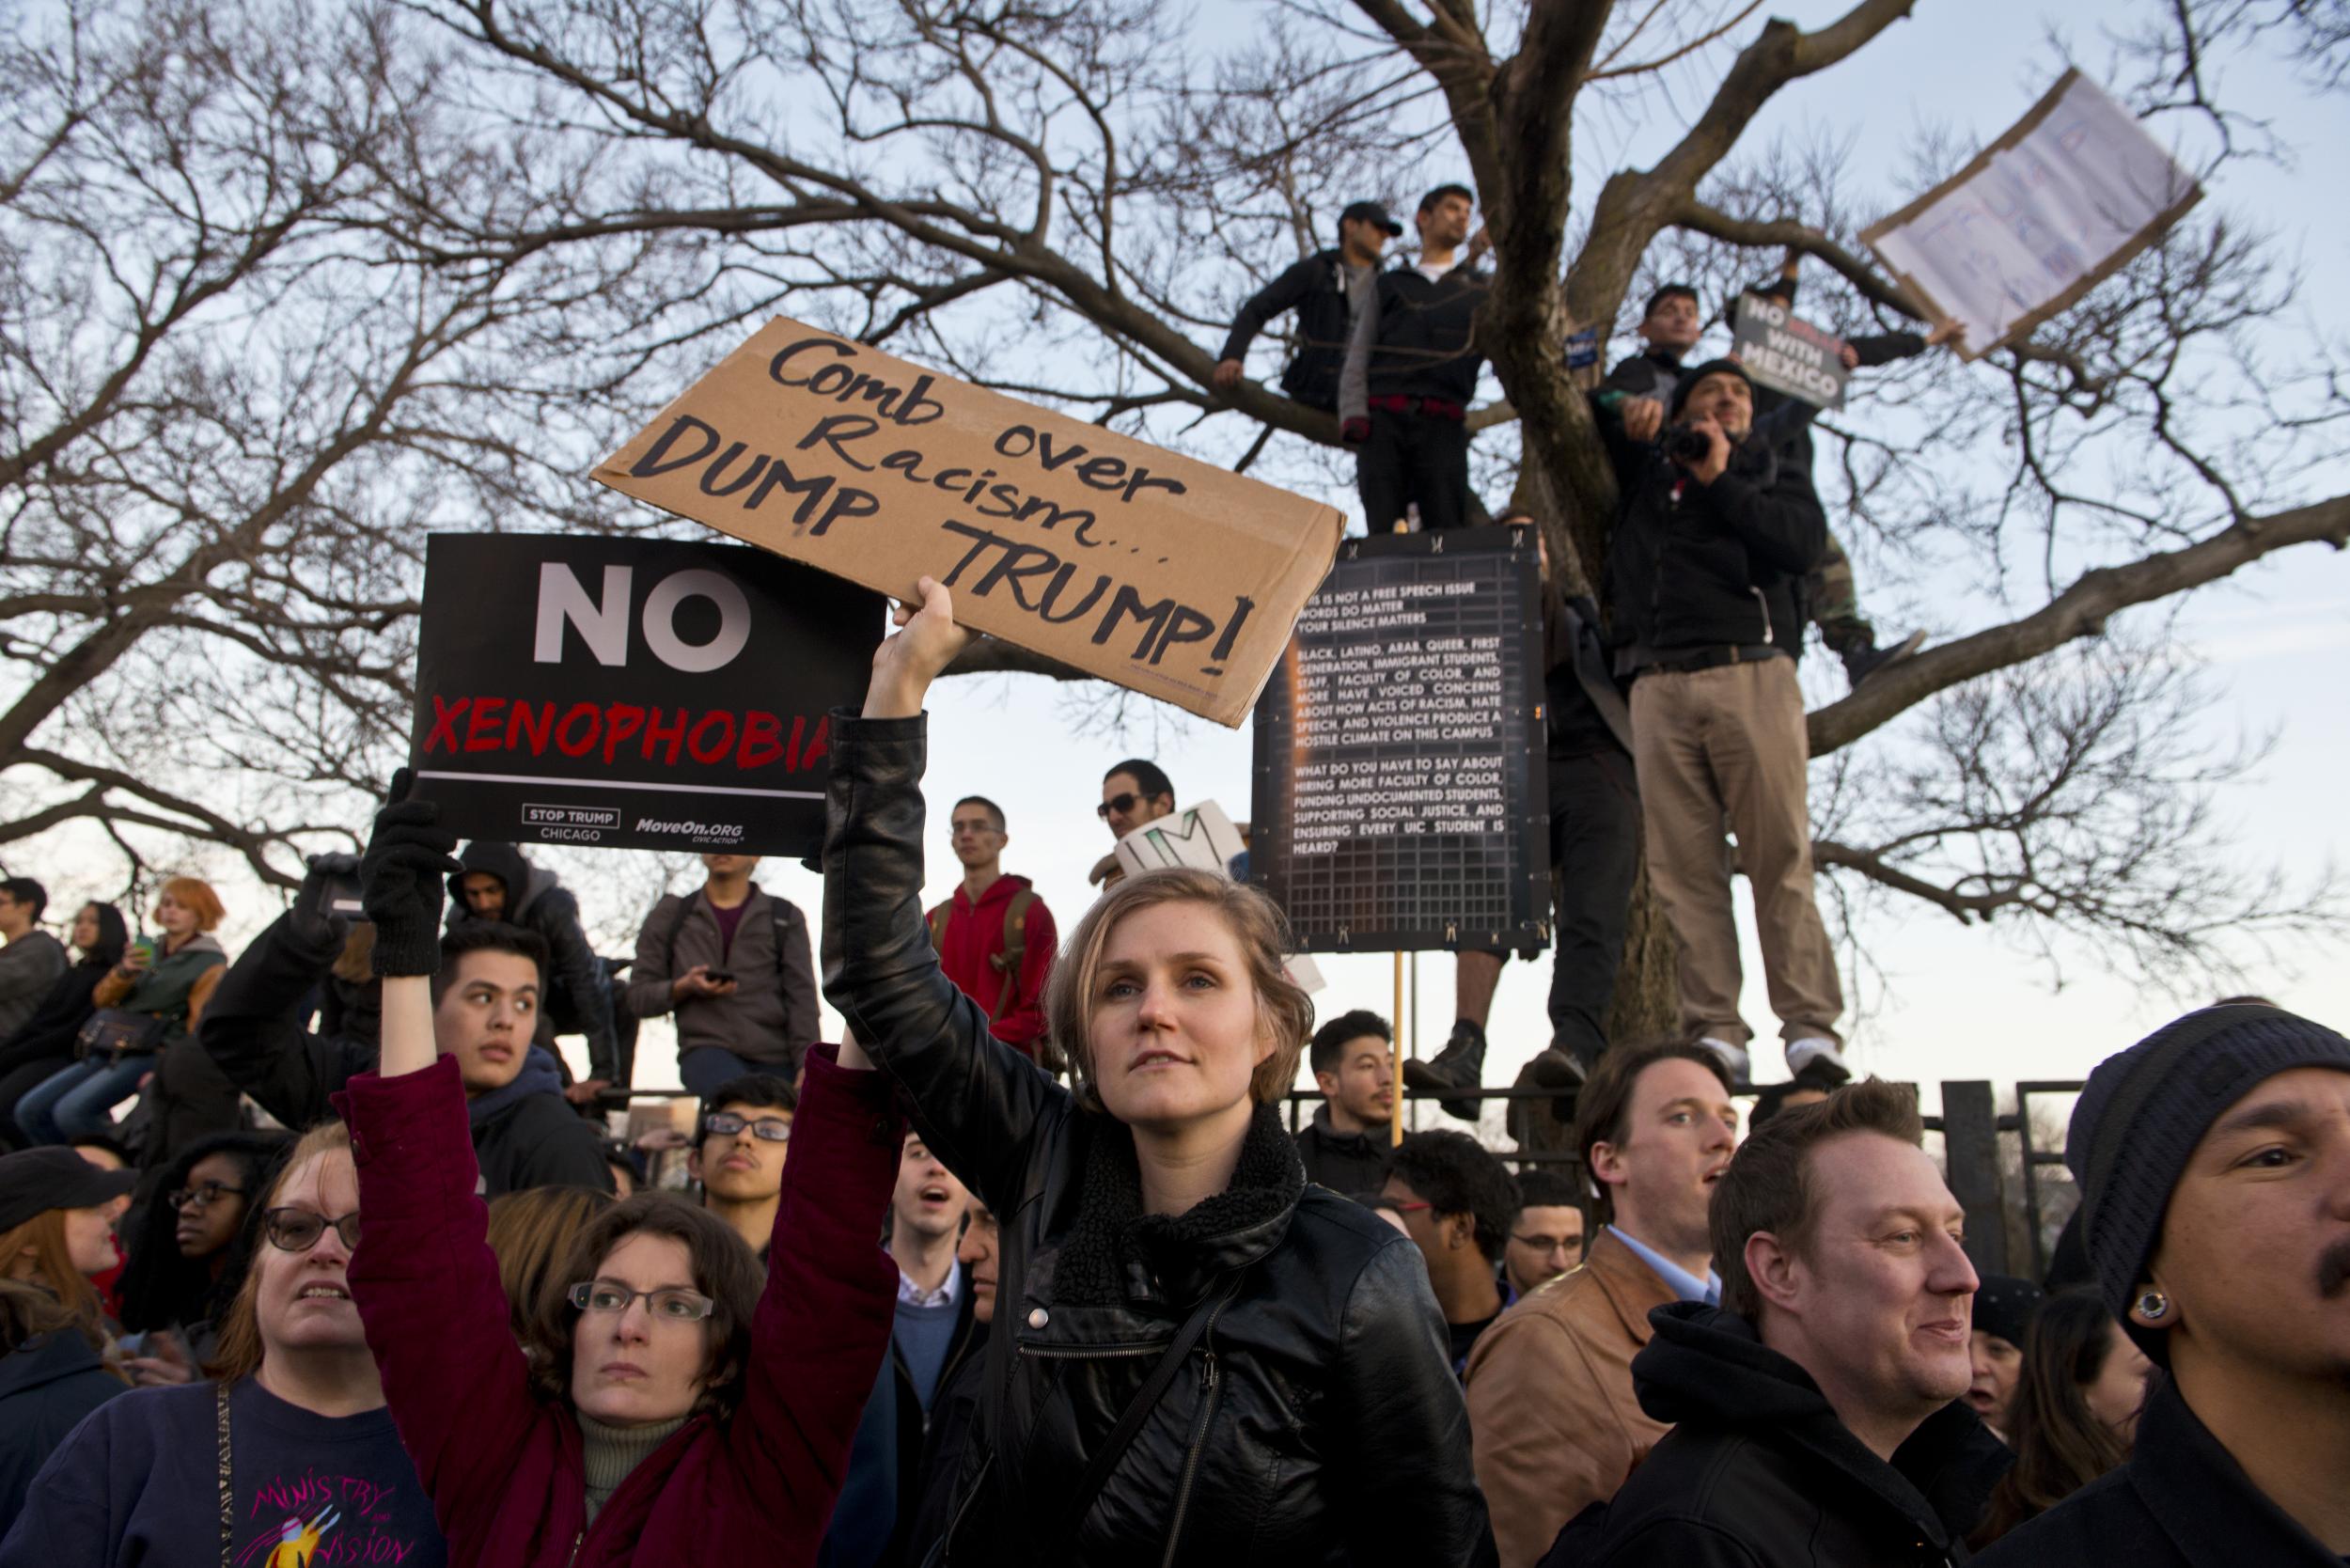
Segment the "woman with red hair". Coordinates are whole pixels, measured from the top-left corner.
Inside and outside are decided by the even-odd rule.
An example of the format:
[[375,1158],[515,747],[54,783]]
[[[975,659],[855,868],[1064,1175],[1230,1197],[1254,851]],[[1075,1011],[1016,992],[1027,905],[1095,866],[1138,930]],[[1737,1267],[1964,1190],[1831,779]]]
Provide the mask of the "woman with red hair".
[[[19,1103],[17,1120],[27,1135],[39,1142],[62,1143],[108,1130],[112,1106],[128,1096],[151,1071],[187,1080],[188,1092],[179,1098],[203,1108],[196,1114],[169,1114],[159,1092],[156,1142],[147,1152],[149,1166],[171,1158],[179,1148],[208,1132],[227,1130],[235,1125],[236,1092],[192,1043],[196,1021],[228,962],[224,949],[212,934],[226,914],[216,892],[201,879],[178,875],[164,882],[151,916],[162,935],[134,942],[92,993],[96,1010],[76,1044],[82,1058],[28,1092]],[[223,1121],[216,1093],[202,1096],[207,1073],[227,1090]]]

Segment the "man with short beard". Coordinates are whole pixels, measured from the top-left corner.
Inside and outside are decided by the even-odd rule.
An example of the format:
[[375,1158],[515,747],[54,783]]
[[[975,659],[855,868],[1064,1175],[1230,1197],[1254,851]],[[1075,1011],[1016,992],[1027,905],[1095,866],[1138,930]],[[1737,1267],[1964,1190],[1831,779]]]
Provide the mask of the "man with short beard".
[[1869,1568],[1964,1560],[1966,1541],[2009,1456],[1961,1399],[1970,1381],[1968,1337],[1976,1275],[1962,1247],[1964,1214],[1921,1147],[1922,1130],[1912,1090],[1871,1078],[1821,1105],[1781,1114],[1746,1142],[1717,1184],[1709,1221],[1725,1306],[1681,1302],[1653,1314],[1655,1338],[1633,1363],[1642,1408],[1674,1426],[1604,1509],[1592,1509],[1562,1533],[1551,1560],[1602,1568],[1804,1564]]
[[2079,1185],[2086,1244],[2105,1303],[2145,1354],[2170,1373],[2152,1384],[2129,1462],[2003,1538],[1980,1560],[1984,1568],[2112,1562],[2141,1568],[2338,1568],[2350,1554],[2350,1039],[2302,1017],[2264,1004],[2217,1006],[2189,1014],[2100,1065],[2090,1077],[2070,1126],[2065,1157]]

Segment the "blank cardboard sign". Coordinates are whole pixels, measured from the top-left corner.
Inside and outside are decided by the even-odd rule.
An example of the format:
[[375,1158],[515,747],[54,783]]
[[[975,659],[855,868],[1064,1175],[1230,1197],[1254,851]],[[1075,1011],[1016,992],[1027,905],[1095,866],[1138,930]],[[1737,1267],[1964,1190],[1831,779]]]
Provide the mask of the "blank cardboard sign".
[[1337,510],[1058,414],[985,390],[792,321],[777,318],[720,363],[594,471],[593,478],[647,503],[903,600],[925,573],[950,587],[961,623],[1236,729],[1287,646],[1293,620],[1331,567],[1343,522]]

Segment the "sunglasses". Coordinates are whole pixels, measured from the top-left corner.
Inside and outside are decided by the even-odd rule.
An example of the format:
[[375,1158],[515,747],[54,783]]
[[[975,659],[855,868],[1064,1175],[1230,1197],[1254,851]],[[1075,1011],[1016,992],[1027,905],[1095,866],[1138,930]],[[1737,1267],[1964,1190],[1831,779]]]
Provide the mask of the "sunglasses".
[[190,1187],[178,1188],[166,1194],[164,1200],[168,1208],[177,1212],[192,1203],[200,1207],[208,1207],[224,1196],[246,1194],[247,1189],[212,1181],[208,1181]]
[[1104,800],[1097,808],[1097,815],[1104,821],[1113,813],[1127,814],[1139,803],[1153,797],[1128,792]]
[[756,1139],[775,1143],[787,1143],[791,1137],[791,1122],[779,1119],[768,1117],[752,1121],[733,1113],[716,1113],[706,1118],[703,1124],[705,1136],[738,1136],[747,1129]]
[[360,1239],[360,1215],[356,1211],[332,1220],[313,1211],[289,1207],[269,1210],[263,1215],[265,1237],[274,1246],[285,1251],[302,1253],[314,1248],[331,1224],[347,1250],[355,1250]]

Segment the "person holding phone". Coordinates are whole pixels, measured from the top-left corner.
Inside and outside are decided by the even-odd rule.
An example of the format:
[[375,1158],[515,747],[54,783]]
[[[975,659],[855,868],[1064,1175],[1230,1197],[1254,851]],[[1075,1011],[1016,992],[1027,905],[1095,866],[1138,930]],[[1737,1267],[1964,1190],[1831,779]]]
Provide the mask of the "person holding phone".
[[703,886],[684,895],[666,895],[652,907],[641,928],[625,994],[628,1008],[638,1018],[675,1015],[681,1079],[689,1092],[707,1098],[722,1084],[757,1073],[795,1075],[802,1052],[821,1032],[808,921],[791,902],[765,891],[754,881],[758,856],[711,853],[701,857],[707,872]]

